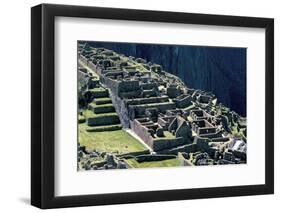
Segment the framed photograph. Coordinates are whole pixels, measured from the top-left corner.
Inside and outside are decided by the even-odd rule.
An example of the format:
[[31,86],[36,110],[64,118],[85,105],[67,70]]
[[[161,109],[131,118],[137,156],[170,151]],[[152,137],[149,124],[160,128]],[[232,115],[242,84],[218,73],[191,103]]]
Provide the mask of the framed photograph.
[[42,4],[31,8],[31,66],[32,123],[31,158],[31,204],[40,208],[51,208],[98,205],[161,201],[269,194],[274,193],[274,20],[270,18],[247,17],[109,8]]

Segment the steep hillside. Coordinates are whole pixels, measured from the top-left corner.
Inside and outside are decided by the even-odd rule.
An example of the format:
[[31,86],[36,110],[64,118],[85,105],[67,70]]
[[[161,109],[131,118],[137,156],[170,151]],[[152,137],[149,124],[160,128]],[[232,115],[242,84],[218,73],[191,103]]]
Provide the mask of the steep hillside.
[[108,42],[90,42],[91,45],[98,47],[103,47],[128,55],[144,58],[149,61],[156,63],[161,64],[166,71],[178,75],[187,85],[189,87],[213,92],[224,105],[229,107],[241,115],[246,117],[246,48],[232,48],[210,47],[183,46],[179,45],[155,45]]

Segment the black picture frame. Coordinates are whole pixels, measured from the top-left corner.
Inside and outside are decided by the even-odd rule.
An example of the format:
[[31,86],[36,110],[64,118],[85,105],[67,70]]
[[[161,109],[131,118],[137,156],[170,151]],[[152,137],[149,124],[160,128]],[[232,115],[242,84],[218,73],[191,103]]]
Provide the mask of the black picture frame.
[[[155,11],[107,8],[97,7],[75,6],[46,4],[42,4],[31,8],[31,102],[31,194],[31,204],[37,207],[45,209],[50,208],[114,204],[147,202],[177,200],[187,199],[210,198],[267,194],[274,194],[274,20],[270,18],[263,18],[217,15]],[[57,16],[69,17],[92,18],[138,21],[172,23],[246,27],[257,28],[264,28],[266,33],[265,63],[265,87],[266,91],[265,104],[266,125],[265,132],[265,184],[259,185],[232,186],[209,188],[168,190],[121,193],[66,196],[56,197],[54,194],[55,184],[54,180],[55,176],[54,168],[55,164],[54,156],[55,142],[54,131],[55,133],[55,89],[54,80],[55,76],[54,61],[55,57],[54,36],[54,21]]]

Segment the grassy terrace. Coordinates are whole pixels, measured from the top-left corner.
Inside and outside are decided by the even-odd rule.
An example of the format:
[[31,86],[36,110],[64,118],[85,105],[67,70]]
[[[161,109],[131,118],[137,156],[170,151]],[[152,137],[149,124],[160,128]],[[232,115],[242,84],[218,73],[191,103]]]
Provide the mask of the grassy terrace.
[[95,98],[94,103],[95,101],[96,106],[97,105],[109,104],[112,103],[111,99],[108,97],[104,97],[106,98]]
[[116,112],[107,113],[103,113],[95,114],[93,111],[89,110],[85,110],[84,109],[83,114],[86,119],[88,118],[95,117],[111,116],[115,115],[118,116]]
[[86,130],[86,131],[91,132],[96,132],[107,131],[111,131],[118,130],[122,129],[122,125],[120,124],[116,124],[114,125],[110,125],[98,126],[88,127]]
[[97,87],[95,88],[87,90],[92,94],[94,98],[101,98],[108,97],[108,89],[106,89],[102,87]]
[[88,132],[85,130],[89,127],[84,123],[78,125],[79,141],[80,145],[81,145],[85,146],[87,150],[91,151],[92,150],[96,150],[100,152],[117,152],[117,150],[119,154],[126,154],[124,153],[143,151],[146,149],[142,144],[130,135],[123,130],[108,131],[102,132]]
[[92,89],[90,89],[90,91],[97,92],[105,91],[108,90],[102,87],[96,87]]
[[108,97],[103,97],[105,98],[96,98],[95,101],[108,101],[112,100]]
[[145,168],[162,167],[173,167],[180,166],[180,162],[177,158],[165,160],[159,161],[148,161],[142,162],[140,163],[138,162],[133,158],[126,160],[127,164],[131,166],[133,168]]
[[93,102],[89,104],[90,109],[96,114],[106,113],[110,113],[115,112],[115,109],[112,103],[102,104],[98,105],[94,102]]
[[88,104],[94,108],[95,107],[104,107],[113,106],[113,104],[112,103],[100,104],[96,104],[95,102],[91,102],[93,103]]

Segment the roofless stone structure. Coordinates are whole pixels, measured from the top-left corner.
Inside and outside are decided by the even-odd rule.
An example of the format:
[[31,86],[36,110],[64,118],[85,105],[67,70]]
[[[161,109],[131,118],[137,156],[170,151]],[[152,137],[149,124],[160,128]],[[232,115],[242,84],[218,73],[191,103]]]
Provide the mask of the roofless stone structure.
[[[146,146],[150,150],[143,153],[129,153],[125,154],[115,153],[101,153],[97,151],[92,153],[87,152],[85,147],[79,145],[78,151],[79,169],[92,169],[127,168],[131,167],[126,159],[134,158],[137,162],[154,161],[176,158],[185,166],[202,165],[233,164],[246,163],[246,151],[247,147],[246,130],[246,119],[222,105],[212,93],[187,87],[180,78],[167,72],[158,64],[130,56],[125,56],[104,48],[93,48],[87,42],[79,43],[78,52],[79,109],[80,123],[85,121],[89,132],[112,131],[124,129]],[[100,162],[91,162],[90,154],[101,158]],[[93,113],[89,115],[89,111]]]

